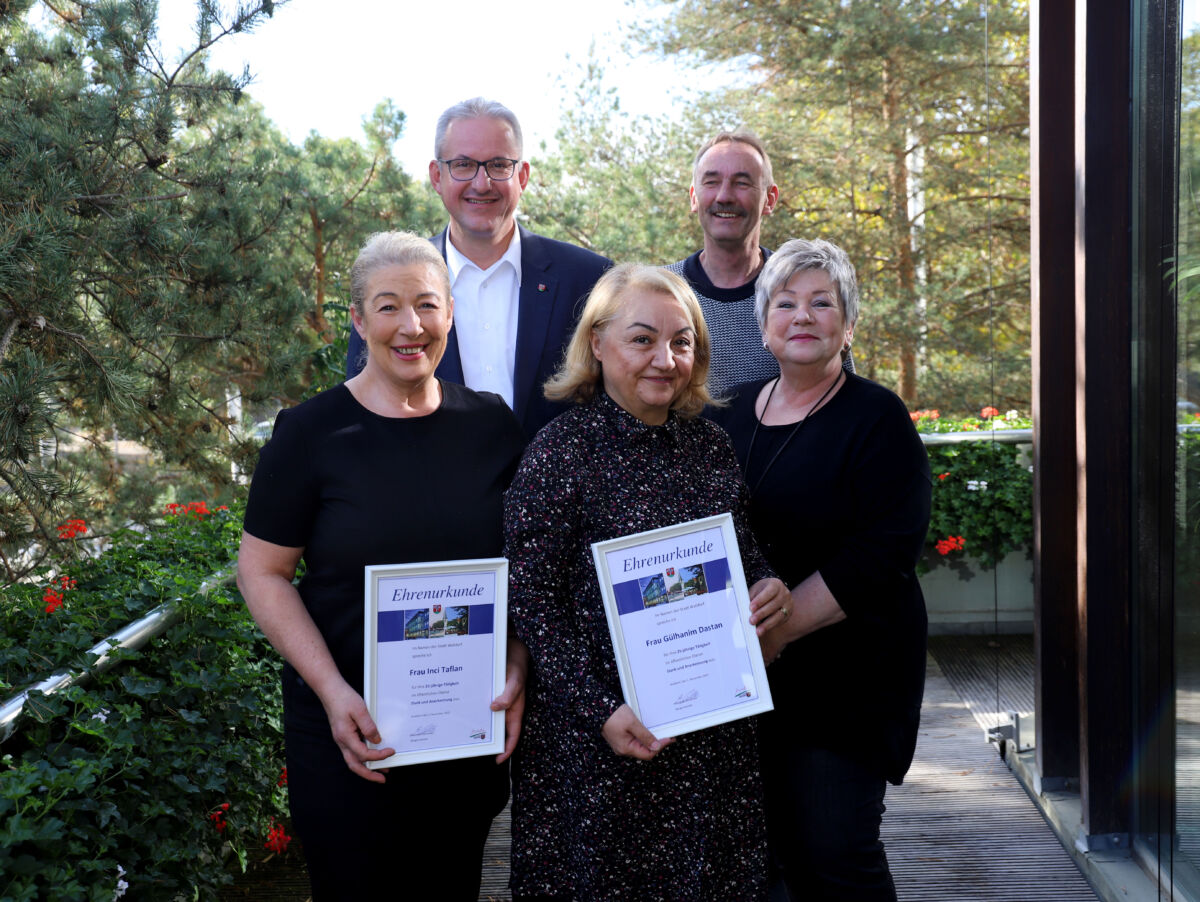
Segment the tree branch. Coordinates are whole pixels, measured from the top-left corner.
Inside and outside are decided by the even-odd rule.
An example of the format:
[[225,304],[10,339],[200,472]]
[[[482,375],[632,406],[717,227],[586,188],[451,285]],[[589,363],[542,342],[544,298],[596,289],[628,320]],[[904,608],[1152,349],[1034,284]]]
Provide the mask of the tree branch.
[[77,202],[89,202],[99,205],[105,203],[117,203],[132,204],[140,202],[153,202],[184,198],[189,196],[189,192],[181,192],[173,194],[137,197],[125,197],[119,194],[85,195],[78,195],[73,198]]
[[0,362],[4,359],[12,339],[16,331],[20,324],[20,319],[15,316],[6,328],[3,336],[0,340]]

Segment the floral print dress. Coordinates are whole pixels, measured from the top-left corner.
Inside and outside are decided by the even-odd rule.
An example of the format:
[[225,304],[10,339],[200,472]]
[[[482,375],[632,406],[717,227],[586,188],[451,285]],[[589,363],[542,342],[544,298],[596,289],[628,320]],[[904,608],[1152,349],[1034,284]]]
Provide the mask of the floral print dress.
[[590,548],[591,543],[731,511],[749,583],[773,575],[757,549],[748,526],[745,489],[729,439],[720,428],[703,419],[682,420],[672,413],[664,426],[648,426],[603,395],[560,416],[541,431],[530,446],[505,501],[506,555],[510,562],[510,614],[516,634],[530,648],[532,664],[523,729],[513,767],[513,895],[547,895],[576,900],[746,901],[766,898],[765,826],[754,721],[741,720],[681,736],[648,763],[614,754],[600,732],[604,722],[624,702]]

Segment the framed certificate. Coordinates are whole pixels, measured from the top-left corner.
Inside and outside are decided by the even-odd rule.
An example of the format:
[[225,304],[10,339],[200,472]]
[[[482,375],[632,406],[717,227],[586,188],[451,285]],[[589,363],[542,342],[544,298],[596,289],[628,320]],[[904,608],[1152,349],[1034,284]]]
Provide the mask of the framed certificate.
[[391,747],[397,754],[367,766],[376,769],[423,762],[502,753],[504,742],[504,711],[492,712],[490,702],[504,689],[506,661],[507,560],[498,558],[417,564],[367,566],[365,570],[364,699],[384,741],[371,747]]
[[656,738],[667,738],[773,709],[762,653],[750,618],[749,597],[731,514],[725,514],[593,544],[592,548],[625,700]]

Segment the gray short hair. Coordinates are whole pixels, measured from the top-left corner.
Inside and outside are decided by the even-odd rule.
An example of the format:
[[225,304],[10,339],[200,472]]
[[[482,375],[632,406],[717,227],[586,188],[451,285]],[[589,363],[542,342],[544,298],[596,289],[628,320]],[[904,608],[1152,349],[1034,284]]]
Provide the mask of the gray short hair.
[[443,159],[445,137],[450,124],[456,121],[480,118],[489,118],[502,121],[510,127],[515,140],[518,158],[523,159],[523,136],[520,124],[514,113],[502,104],[478,96],[458,103],[445,110],[438,119],[436,127],[434,152],[437,159]]
[[694,157],[693,166],[693,182],[695,182],[696,172],[702,158],[711,148],[721,143],[742,143],[754,149],[760,156],[763,162],[763,190],[767,190],[774,184],[772,164],[763,142],[757,134],[745,128],[739,127],[731,131],[726,130],[719,132],[703,144]]
[[440,253],[427,239],[410,232],[399,231],[378,232],[370,236],[364,244],[351,268],[350,277],[351,303],[358,315],[363,317],[367,283],[374,272],[386,266],[424,264],[434,270],[444,289],[446,298],[450,297],[450,281],[446,264]]
[[757,280],[755,299],[755,313],[761,330],[765,329],[766,317],[771,297],[782,288],[799,272],[813,269],[824,271],[835,285],[846,325],[850,327],[855,325],[859,312],[859,297],[855,268],[844,250],[824,239],[794,239],[786,242],[769,257]]

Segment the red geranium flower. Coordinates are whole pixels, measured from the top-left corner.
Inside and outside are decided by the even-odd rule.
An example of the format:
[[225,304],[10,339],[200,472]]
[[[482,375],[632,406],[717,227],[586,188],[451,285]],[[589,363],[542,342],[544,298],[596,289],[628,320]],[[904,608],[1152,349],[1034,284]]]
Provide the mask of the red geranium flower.
[[169,516],[176,516],[185,515],[200,520],[212,513],[207,507],[206,502],[202,501],[183,503],[171,503],[166,505],[164,513]]
[[986,419],[990,419],[999,415],[998,409],[992,406],[986,406],[981,411],[981,416]]
[[51,587],[47,587],[44,592],[43,597],[45,604],[45,611],[48,613],[53,613],[59,609],[63,603],[63,595]]
[[286,833],[283,826],[279,823],[275,822],[269,831],[263,847],[272,852],[280,854],[285,851],[291,839]]
[[85,521],[81,519],[71,519],[56,527],[59,539],[72,539],[86,533],[88,527]]
[[223,832],[226,828],[225,815],[231,805],[227,802],[222,804],[215,810],[208,815],[208,819],[212,822],[215,829],[219,832]]
[[955,550],[963,550],[966,545],[962,536],[947,536],[946,538],[939,540],[935,543],[935,547],[939,554],[944,556]]

